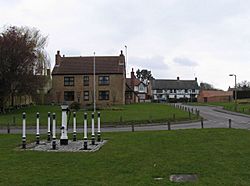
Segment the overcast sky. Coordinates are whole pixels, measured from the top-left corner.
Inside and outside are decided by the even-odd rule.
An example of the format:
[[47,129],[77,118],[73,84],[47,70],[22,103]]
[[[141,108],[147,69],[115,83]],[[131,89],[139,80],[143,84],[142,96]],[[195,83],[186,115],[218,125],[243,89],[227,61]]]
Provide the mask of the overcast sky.
[[122,0],[7,0],[0,0],[0,26],[24,26],[35,27],[40,30],[43,35],[48,35],[49,39],[47,49],[52,62],[52,68],[54,65],[54,55],[58,49],[67,56],[91,56],[95,50],[96,55],[119,55],[121,50],[125,50],[125,45],[127,45],[128,63],[128,73],[132,69],[145,68],[152,71],[153,77],[164,79],[174,79],[178,76],[182,79],[193,79],[197,77],[199,82],[205,82],[213,84],[214,86],[225,90],[230,86],[234,86],[234,78],[229,76],[230,72],[237,75],[237,81],[250,80],[250,0]]

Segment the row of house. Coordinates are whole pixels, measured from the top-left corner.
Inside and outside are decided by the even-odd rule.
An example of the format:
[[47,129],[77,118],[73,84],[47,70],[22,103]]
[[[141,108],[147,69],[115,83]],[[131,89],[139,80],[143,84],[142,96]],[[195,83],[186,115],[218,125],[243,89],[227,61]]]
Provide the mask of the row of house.
[[91,106],[95,99],[96,105],[101,106],[120,104],[127,104],[131,103],[152,101],[157,102],[196,101],[200,90],[198,85],[197,78],[193,80],[182,80],[178,77],[172,80],[160,79],[155,79],[142,81],[135,76],[133,68],[131,72],[130,78],[126,78],[126,68],[125,57],[121,51],[120,55],[116,56],[69,57],[61,56],[60,51],[57,51],[55,58],[55,66],[52,72],[52,80],[51,101],[59,104],[65,102],[69,104],[72,102],[78,102],[84,106]]
[[153,98],[154,101],[162,102],[160,101],[166,102],[166,101],[170,102],[172,101],[176,102],[177,100],[182,101],[189,101],[191,102],[196,101],[197,97],[199,93],[199,88],[197,80],[197,78],[194,79],[196,80],[181,80],[178,76],[177,79],[173,80],[167,80],[161,79],[157,80],[152,80]]

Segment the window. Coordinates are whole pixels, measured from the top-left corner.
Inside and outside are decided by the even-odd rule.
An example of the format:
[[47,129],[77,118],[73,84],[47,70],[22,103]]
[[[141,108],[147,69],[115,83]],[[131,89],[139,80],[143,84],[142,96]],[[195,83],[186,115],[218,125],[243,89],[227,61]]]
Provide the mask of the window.
[[89,84],[89,76],[83,76],[83,82],[84,86],[88,86]]
[[74,91],[65,91],[64,94],[64,101],[74,101]]
[[74,77],[64,77],[64,86],[74,86]]
[[139,86],[139,92],[144,92],[144,86],[145,85],[141,84]]
[[84,91],[84,101],[88,101],[89,99],[89,91]]
[[109,100],[109,91],[99,91],[99,100]]
[[188,89],[185,89],[185,93],[188,93]]
[[109,76],[99,76],[99,85],[109,85]]

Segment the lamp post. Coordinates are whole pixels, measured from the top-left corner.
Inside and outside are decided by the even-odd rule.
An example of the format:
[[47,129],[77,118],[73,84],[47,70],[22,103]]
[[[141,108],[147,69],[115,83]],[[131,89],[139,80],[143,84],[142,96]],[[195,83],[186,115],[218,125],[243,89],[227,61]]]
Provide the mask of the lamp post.
[[125,62],[125,75],[126,77],[126,72],[127,72],[126,68],[128,64],[127,50],[127,45],[125,45],[125,53],[126,57]]
[[95,114],[96,110],[96,86],[95,88],[96,84],[95,80],[96,82],[95,77],[96,70],[95,67],[96,69],[95,58],[95,53],[94,51],[93,64],[93,99],[94,97],[93,104],[93,109]]
[[229,74],[229,76],[234,76],[235,78],[235,97],[234,95],[235,103],[235,112],[237,109],[237,84],[236,75],[234,74]]

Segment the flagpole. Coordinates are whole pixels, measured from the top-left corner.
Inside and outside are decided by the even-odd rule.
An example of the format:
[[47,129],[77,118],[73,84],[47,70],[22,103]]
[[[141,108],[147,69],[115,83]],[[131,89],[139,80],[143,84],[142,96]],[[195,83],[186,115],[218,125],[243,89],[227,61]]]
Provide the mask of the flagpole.
[[93,107],[95,113],[96,111],[96,88],[95,85],[96,87],[95,76],[96,71],[95,67],[96,69],[95,60],[95,53],[94,51],[93,65],[93,105],[94,109]]
[[125,53],[126,57],[125,64],[125,77],[127,72],[126,66],[127,68],[127,60],[128,62],[127,55],[127,45],[125,45]]

